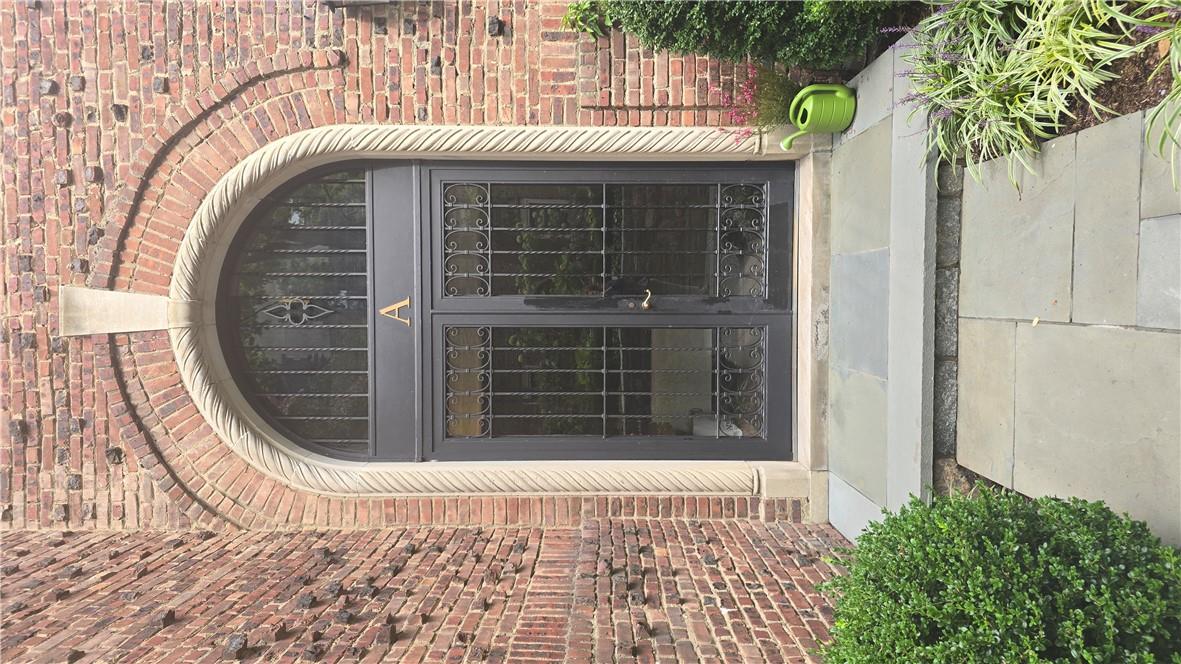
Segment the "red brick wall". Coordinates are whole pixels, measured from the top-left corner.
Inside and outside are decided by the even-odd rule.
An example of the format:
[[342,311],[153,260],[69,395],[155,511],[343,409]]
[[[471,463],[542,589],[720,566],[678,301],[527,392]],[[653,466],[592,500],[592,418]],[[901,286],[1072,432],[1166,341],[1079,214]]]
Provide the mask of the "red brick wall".
[[[250,469],[214,437],[182,388],[165,332],[62,339],[57,334],[57,287],[64,284],[167,294],[173,258],[189,220],[205,193],[237,161],[270,141],[303,129],[337,123],[721,125],[718,89],[733,89],[735,66],[694,57],[651,53],[618,33],[600,41],[561,30],[562,2],[409,2],[380,7],[330,10],[312,1],[156,2],[89,0],[9,0],[0,4],[0,69],[2,73],[4,309],[0,463],[0,528],[130,528],[381,524],[403,518],[398,504],[410,510],[432,501],[361,501],[332,499],[294,492]],[[798,519],[799,504],[760,506],[756,500],[716,507],[720,514],[764,509]],[[546,509],[573,519],[594,502],[548,500]],[[491,15],[504,20],[505,36],[489,37],[486,23]]]

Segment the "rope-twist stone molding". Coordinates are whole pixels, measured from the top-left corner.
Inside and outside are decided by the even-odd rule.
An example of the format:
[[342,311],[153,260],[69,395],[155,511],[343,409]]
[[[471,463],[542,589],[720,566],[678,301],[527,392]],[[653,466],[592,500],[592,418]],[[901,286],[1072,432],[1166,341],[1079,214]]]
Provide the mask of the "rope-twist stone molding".
[[[733,135],[713,128],[543,127],[360,125],[335,125],[302,131],[275,141],[244,159],[218,181],[202,202],[185,233],[174,267],[169,299],[199,309],[201,296],[220,269],[213,258],[215,245],[229,240],[242,216],[240,208],[277,185],[274,179],[301,166],[353,158],[649,159],[733,161],[789,157],[765,154],[765,143],[758,133],[737,143]],[[199,410],[219,437],[254,468],[295,488],[327,494],[368,495],[464,493],[616,493],[753,494],[759,485],[754,467],[740,462],[674,462],[491,464],[350,463],[312,457],[296,450],[243,415],[223,384],[213,378],[210,360],[221,357],[215,335],[205,334],[196,318],[170,328],[170,338],[183,381]]]

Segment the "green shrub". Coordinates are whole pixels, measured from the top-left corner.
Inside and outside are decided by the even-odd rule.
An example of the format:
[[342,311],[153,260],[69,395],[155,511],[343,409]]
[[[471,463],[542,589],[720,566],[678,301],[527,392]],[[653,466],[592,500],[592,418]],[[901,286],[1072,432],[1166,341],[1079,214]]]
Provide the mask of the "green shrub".
[[644,46],[658,50],[664,49],[735,60],[751,56],[758,59],[773,60],[788,66],[802,66],[814,69],[838,68],[862,57],[867,46],[878,36],[881,22],[896,2],[811,0],[800,2],[784,2],[761,0],[735,0],[700,2],[657,0],[584,0],[572,4],[565,20],[567,26],[599,36],[598,28],[603,25],[619,25],[625,32],[635,35]]
[[802,9],[795,22],[790,38],[776,51],[776,59],[782,63],[815,69],[838,68],[847,63],[864,59],[867,47],[882,33],[883,23],[896,3],[875,1],[852,1],[805,0],[801,5]]
[[605,36],[609,30],[608,20],[605,14],[605,9],[598,0],[575,0],[568,5],[562,20],[562,27],[573,31],[587,33],[597,38]]
[[1143,523],[1116,515],[1102,503],[1044,498],[1031,500],[1012,493],[980,489],[978,496],[938,498],[929,506],[914,499],[896,514],[869,526],[845,562],[849,573],[830,582],[824,589],[836,595],[834,641],[825,648],[829,664],[899,662],[997,663],[1011,662],[1181,662],[1181,555],[1155,538]]

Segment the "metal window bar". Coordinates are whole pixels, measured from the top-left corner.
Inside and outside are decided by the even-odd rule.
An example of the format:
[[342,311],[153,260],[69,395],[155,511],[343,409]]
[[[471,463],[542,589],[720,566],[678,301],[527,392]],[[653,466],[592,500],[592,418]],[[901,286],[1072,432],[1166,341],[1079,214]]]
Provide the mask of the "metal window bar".
[[[601,341],[601,384],[602,388],[601,411],[601,419],[600,424],[602,437],[607,437],[608,433],[608,420],[607,415],[609,410],[608,391],[607,380],[608,382],[608,369],[607,365],[608,351],[608,331],[606,327],[600,327]],[[604,229],[607,224],[603,223]],[[604,187],[604,198],[605,196],[605,185]],[[606,283],[604,278],[604,288]]]
[[721,206],[722,186],[719,182],[716,186],[715,197],[715,243],[714,252],[715,262],[714,273],[715,281],[713,293],[716,295],[721,293],[721,261],[722,245],[721,222]]
[[711,381],[713,390],[713,408],[714,418],[715,438],[721,438],[721,395],[722,385],[720,369],[721,357],[721,336],[719,328],[715,328],[710,332],[714,347],[713,351],[714,367],[714,374]]
[[[358,211],[368,209],[366,180],[350,173],[345,177],[330,175],[312,180],[287,195],[268,198],[249,223],[253,229],[241,249],[232,278],[235,284],[241,349],[237,371],[249,378],[242,387],[262,415],[300,440],[337,448],[368,449],[368,438],[358,427],[366,428],[369,393],[356,383],[370,372],[350,367],[368,366],[369,345],[353,337],[368,324],[348,322],[353,318],[340,318],[340,314],[368,310],[369,295],[363,279],[369,273],[352,269],[355,257],[368,254],[367,222],[357,220]],[[305,294],[314,279],[312,291],[330,287],[335,293]],[[268,259],[280,259],[283,265],[268,264]]]
[[[766,183],[709,182],[713,202],[629,205],[627,185],[601,183],[597,188],[601,200],[596,203],[557,203],[544,201],[517,203],[492,203],[496,182],[447,182],[443,184],[444,239],[443,246],[444,297],[516,295],[544,296],[586,295],[581,286],[563,285],[558,279],[580,280],[590,289],[589,279],[598,278],[600,298],[612,294],[611,284],[624,283],[629,295],[637,282],[661,286],[665,293],[765,297],[768,291],[765,270],[765,224],[768,211]],[[493,210],[598,210],[598,226],[554,224],[551,217],[523,218],[524,226],[497,224]],[[623,244],[631,234],[645,234],[658,244],[660,235],[688,232],[711,233],[713,247],[698,249],[664,249],[658,246],[629,248]],[[659,227],[628,226],[628,211],[712,210],[712,224],[703,228],[684,218],[681,225],[663,225],[675,217],[661,216]],[[523,259],[517,263],[524,269],[512,270],[513,257],[600,257],[599,272],[587,271],[586,264],[573,259],[547,271],[526,269]],[[598,240],[597,246],[579,246],[587,241],[572,242],[570,247],[514,248],[500,243],[519,243],[524,234],[547,236],[559,234]],[[693,256],[712,257],[712,271],[675,269],[674,256],[691,261]],[[628,258],[654,257],[643,271],[623,272]],[[479,216],[461,223],[455,211],[475,211]],[[612,187],[619,188],[620,201],[610,204]],[[452,192],[471,187],[462,201]],[[532,280],[506,286],[500,279]],[[659,265],[674,268],[661,272]],[[506,232],[512,239],[501,239]],[[493,263],[498,258],[509,262]]]
[[[668,435],[649,430],[641,422],[687,422],[693,436],[707,435],[712,438],[759,437],[765,434],[766,382],[765,328],[671,328],[709,332],[709,347],[698,345],[662,346],[654,340],[648,347],[624,341],[624,330],[669,328],[629,328],[598,326],[599,342],[580,346],[567,344],[514,346],[497,342],[496,328],[444,327],[446,362],[444,414],[450,438],[481,438],[550,435],[541,424],[522,434],[520,426],[511,425],[503,432],[496,422],[527,421],[553,422],[560,418],[598,421],[598,437],[607,438],[617,435]],[[690,350],[709,353],[710,367],[625,367],[625,352],[663,353],[666,349],[675,352]],[[645,387],[628,386],[625,376],[650,377],[708,375],[707,391],[691,389],[662,389],[650,383]],[[529,363],[528,353],[546,355],[550,361],[568,361],[553,353],[572,353],[593,350],[601,354],[597,367],[534,366]],[[657,412],[648,398],[660,396],[677,398],[708,397],[711,411]],[[573,388],[564,378],[546,382],[549,388],[529,389],[524,377],[536,375],[568,376],[578,385],[576,376],[594,373],[599,377],[599,387]],[[710,434],[701,433],[698,418],[713,418]],[[634,398],[639,398],[644,412],[628,412]],[[588,399],[598,398],[598,412],[584,409]],[[561,329],[569,333],[569,328],[522,327],[508,326],[510,330]],[[501,412],[496,404],[507,397],[509,410]],[[480,421],[475,432],[463,426],[463,422]],[[516,412],[521,408],[541,408],[541,412]],[[462,410],[454,410],[460,399],[466,403]],[[609,362],[612,352],[617,356],[614,366]],[[478,343],[463,333],[478,335]],[[503,378],[505,390],[497,390]],[[580,438],[592,434],[572,433]]]

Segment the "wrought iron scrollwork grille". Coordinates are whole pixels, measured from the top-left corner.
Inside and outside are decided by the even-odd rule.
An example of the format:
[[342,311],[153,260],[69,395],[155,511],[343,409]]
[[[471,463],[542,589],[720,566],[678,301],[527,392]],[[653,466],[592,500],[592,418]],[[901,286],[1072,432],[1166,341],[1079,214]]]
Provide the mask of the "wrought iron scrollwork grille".
[[307,173],[262,201],[243,224],[227,254],[219,283],[217,325],[233,379],[254,410],[282,436],[311,452],[356,461],[563,459],[779,459],[789,454],[791,369],[791,225],[792,175],[790,165],[386,162],[330,166]]
[[638,295],[648,289],[662,295],[696,295],[718,297],[766,297],[767,183],[621,184],[531,184],[484,182],[446,182],[442,186],[443,250],[443,296],[553,295],[586,296]]

